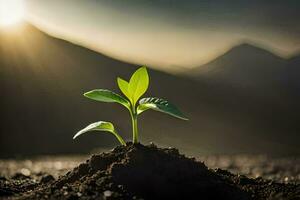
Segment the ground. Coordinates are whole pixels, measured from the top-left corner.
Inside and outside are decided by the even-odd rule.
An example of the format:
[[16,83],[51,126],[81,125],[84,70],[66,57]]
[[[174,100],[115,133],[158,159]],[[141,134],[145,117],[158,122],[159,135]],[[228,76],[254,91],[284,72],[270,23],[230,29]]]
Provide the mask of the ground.
[[39,157],[33,159],[19,160],[0,160],[0,198],[7,199],[112,199],[156,199],[162,197],[166,199],[173,198],[185,198],[198,195],[205,199],[221,198],[226,199],[300,199],[300,157],[271,157],[259,155],[201,156],[196,159],[183,156],[176,149],[170,148],[161,149],[152,144],[147,146],[130,144],[126,147],[118,147],[109,152],[95,155],[90,158],[86,155],[78,156],[61,156]]

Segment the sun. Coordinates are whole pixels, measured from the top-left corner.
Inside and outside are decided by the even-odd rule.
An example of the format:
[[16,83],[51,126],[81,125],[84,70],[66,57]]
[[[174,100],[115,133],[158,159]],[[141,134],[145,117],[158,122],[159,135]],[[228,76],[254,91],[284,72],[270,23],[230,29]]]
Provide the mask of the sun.
[[0,25],[3,26],[7,26],[15,24],[21,21],[23,21],[22,20],[24,16],[24,0],[0,0]]

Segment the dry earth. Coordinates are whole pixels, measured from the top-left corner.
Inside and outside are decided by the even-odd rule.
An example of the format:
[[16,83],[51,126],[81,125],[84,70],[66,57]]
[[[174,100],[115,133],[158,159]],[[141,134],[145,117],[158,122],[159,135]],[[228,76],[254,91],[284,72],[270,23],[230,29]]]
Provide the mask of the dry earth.
[[300,199],[300,157],[271,157],[260,155],[235,155],[201,156],[196,159],[205,163],[195,161],[195,159],[188,158],[178,153],[177,149],[169,148],[160,149],[153,145],[146,146],[130,144],[127,148],[118,147],[109,152],[96,155],[84,162],[89,156],[84,155],[78,156],[46,156],[29,159],[5,160],[0,160],[0,198],[7,199],[99,199],[130,199],[135,198],[146,199],[190,197],[197,193],[205,199],[222,197],[224,199]]

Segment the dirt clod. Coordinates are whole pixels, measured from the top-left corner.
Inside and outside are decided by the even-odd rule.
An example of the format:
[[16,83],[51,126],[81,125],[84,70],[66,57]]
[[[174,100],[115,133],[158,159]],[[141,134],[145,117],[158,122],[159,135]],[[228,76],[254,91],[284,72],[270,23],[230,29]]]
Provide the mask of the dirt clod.
[[44,175],[43,177],[42,175],[40,182],[43,183],[48,183],[55,180],[55,178],[51,175]]

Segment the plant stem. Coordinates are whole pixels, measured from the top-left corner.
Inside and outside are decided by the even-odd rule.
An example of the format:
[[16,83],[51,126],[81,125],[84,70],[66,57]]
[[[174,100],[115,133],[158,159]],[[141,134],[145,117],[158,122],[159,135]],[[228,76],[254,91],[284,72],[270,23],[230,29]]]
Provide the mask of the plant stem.
[[120,135],[115,131],[113,131],[113,133],[121,144],[125,146],[126,146],[126,143]]
[[133,135],[133,143],[138,143],[138,129],[137,118],[137,114],[135,110],[135,108],[133,108],[131,112],[132,125]]

